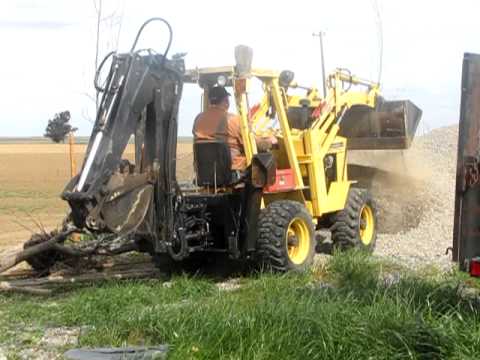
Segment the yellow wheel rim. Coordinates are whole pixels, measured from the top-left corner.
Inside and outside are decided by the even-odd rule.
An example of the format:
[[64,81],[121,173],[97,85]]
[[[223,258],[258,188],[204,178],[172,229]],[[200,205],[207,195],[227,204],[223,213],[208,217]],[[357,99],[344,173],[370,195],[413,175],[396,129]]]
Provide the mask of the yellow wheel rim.
[[375,226],[375,220],[372,208],[368,205],[364,205],[360,213],[360,224],[359,228],[360,234],[360,239],[364,245],[369,245],[372,241],[374,236]]
[[289,224],[286,236],[286,240],[288,255],[291,262],[298,265],[303,263],[307,258],[309,254],[310,248],[310,236],[309,227],[303,219],[299,218],[294,218]]

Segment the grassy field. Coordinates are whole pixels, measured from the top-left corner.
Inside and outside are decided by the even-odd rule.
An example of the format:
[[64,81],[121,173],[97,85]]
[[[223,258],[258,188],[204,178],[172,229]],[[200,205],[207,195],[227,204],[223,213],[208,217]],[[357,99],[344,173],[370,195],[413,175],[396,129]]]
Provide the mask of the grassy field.
[[[335,256],[307,273],[282,275],[262,274],[236,280],[233,287],[220,286],[208,278],[180,276],[166,283],[158,280],[123,283],[107,283],[100,286],[73,289],[42,301],[26,296],[0,296],[0,342],[13,359],[24,348],[32,347],[41,348],[42,329],[82,329],[77,343],[64,345],[60,351],[73,346],[148,345],[168,344],[170,348],[168,359],[476,359],[480,351],[480,322],[477,283],[468,284],[476,295],[465,295],[463,289],[467,281],[459,274],[439,275],[433,270],[418,275],[363,254],[351,253]],[[10,336],[16,329],[23,329],[20,337]]]
[[[38,225],[51,229],[60,223],[67,210],[67,204],[61,200],[59,196],[70,176],[68,145],[64,144],[31,143],[25,144],[16,142],[8,144],[0,142],[0,250],[17,245],[30,237],[30,233],[38,231]],[[185,142],[178,145],[178,174],[180,178],[185,179],[191,177],[192,167],[191,143]],[[79,170],[83,160],[86,145],[75,145],[75,158]],[[132,159],[133,155],[133,146],[129,145],[124,157]]]

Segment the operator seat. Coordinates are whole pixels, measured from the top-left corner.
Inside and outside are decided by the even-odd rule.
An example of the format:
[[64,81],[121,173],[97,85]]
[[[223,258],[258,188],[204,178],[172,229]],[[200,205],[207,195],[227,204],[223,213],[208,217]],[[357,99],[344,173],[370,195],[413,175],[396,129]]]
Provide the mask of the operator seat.
[[225,142],[217,140],[203,140],[195,142],[193,147],[194,153],[194,163],[198,186],[205,187],[219,187],[231,185],[233,180],[233,174],[231,168],[231,156],[229,147]]

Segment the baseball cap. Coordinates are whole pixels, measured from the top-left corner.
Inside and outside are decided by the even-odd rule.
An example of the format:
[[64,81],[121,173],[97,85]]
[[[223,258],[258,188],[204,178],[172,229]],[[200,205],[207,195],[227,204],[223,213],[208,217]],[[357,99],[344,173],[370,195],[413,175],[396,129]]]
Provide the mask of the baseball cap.
[[210,102],[217,103],[221,101],[223,99],[228,96],[231,96],[231,94],[227,92],[225,88],[220,86],[211,87],[208,93],[208,98]]

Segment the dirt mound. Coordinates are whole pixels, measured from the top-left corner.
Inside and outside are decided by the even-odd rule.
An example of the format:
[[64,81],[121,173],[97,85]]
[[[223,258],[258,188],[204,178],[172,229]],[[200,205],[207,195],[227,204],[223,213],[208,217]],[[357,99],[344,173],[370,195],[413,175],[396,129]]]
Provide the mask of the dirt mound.
[[[448,266],[450,257],[445,255],[446,249],[452,245],[455,179],[458,132],[458,125],[436,129],[425,135],[416,138],[411,149],[403,152],[389,152],[353,153],[350,160],[354,163],[378,168],[371,176],[370,187],[375,196],[379,210],[379,236],[377,254],[390,256],[413,263],[439,262],[443,265]],[[349,174],[355,179],[355,169]]]

